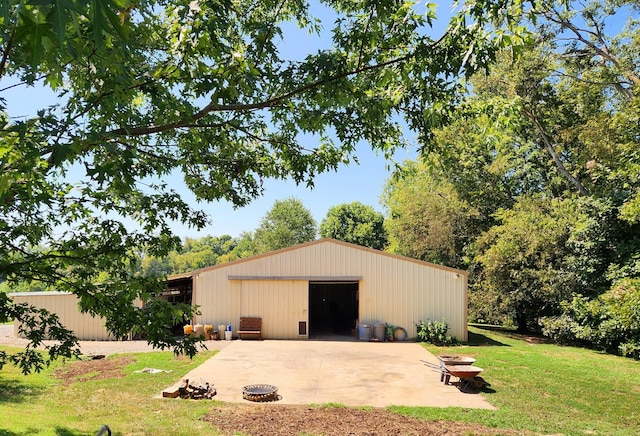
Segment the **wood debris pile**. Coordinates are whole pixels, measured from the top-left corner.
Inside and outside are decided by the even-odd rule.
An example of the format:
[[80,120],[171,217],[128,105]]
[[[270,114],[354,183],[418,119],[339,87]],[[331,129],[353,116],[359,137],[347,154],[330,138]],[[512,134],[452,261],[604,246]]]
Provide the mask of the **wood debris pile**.
[[206,399],[211,400],[217,393],[217,392],[214,386],[209,384],[209,382],[201,383],[190,383],[188,379],[184,379],[178,389],[179,394],[180,398],[187,399]]

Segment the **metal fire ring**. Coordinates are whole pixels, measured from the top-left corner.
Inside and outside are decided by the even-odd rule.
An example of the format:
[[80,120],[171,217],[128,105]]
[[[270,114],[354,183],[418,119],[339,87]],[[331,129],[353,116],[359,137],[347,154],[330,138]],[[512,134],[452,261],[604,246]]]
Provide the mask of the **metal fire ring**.
[[280,398],[277,392],[278,388],[276,386],[265,384],[257,384],[253,385],[243,386],[243,398],[249,401],[260,402],[276,401]]

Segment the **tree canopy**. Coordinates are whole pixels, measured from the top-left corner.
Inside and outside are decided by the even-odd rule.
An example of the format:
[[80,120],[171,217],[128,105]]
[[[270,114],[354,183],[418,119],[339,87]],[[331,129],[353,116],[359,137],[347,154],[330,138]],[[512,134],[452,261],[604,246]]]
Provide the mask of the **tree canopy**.
[[255,231],[253,241],[256,253],[262,253],[292,246],[298,244],[311,241],[316,238],[317,230],[316,223],[311,213],[303,204],[300,200],[293,198],[275,201],[273,206],[262,219],[260,225]]
[[629,302],[637,300],[640,271],[639,205],[640,185],[640,135],[638,86],[640,74],[640,14],[637,1],[599,0],[585,4],[548,1],[535,2],[524,22],[532,31],[535,44],[524,48],[515,58],[510,50],[499,53],[488,72],[480,72],[468,80],[468,94],[445,125],[433,131],[418,162],[405,163],[390,181],[386,195],[392,239],[400,238],[402,249],[417,257],[423,254],[430,235],[445,236],[447,231],[430,232],[439,222],[454,223],[453,219],[439,220],[446,205],[454,215],[468,218],[453,234],[467,243],[456,245],[437,242],[429,256],[432,260],[450,253],[472,272],[470,283],[470,318],[480,321],[513,324],[524,330],[539,330],[563,342],[581,343],[640,358],[640,337],[636,317],[629,313]]
[[384,217],[381,213],[377,212],[370,206],[365,205],[359,202],[353,202],[348,204],[343,204],[335,206],[329,209],[326,216],[322,221],[320,225],[319,232],[321,237],[332,238],[380,250],[386,249],[387,241],[387,234],[384,224]]
[[[142,310],[132,304],[138,297],[150,303],[163,282],[140,275],[136,262],[141,252],[160,258],[179,247],[181,241],[172,233],[172,223],[177,221],[197,229],[207,225],[208,215],[182,199],[168,179],[179,176],[199,201],[227,200],[240,207],[262,193],[264,178],[286,178],[312,186],[314,175],[354,159],[355,144],[363,140],[385,153],[404,143],[398,114],[424,139],[456,100],[458,79],[490,64],[496,45],[505,44],[511,29],[490,33],[487,20],[512,18],[521,4],[474,0],[460,8],[445,31],[434,31],[435,5],[389,0],[370,2],[325,1],[314,5],[323,11],[322,18],[305,2],[235,1],[209,2],[195,1],[57,0],[53,1],[7,0],[0,5],[0,221],[0,275],[9,282],[35,281],[79,296],[81,309],[106,318],[107,328],[116,336],[143,330],[151,344],[193,354],[196,350],[190,341],[176,341],[163,326],[192,315],[193,307],[155,303]],[[34,100],[29,115],[9,113],[12,106],[4,97],[10,89],[35,86],[47,89],[58,97],[52,106]],[[325,44],[318,50],[311,43],[305,53],[288,54],[285,46],[305,32]],[[8,316],[22,318],[8,299],[1,299],[0,322]],[[26,335],[37,341],[38,331],[33,330]]]
[[464,267],[465,248],[474,240],[473,223],[477,216],[477,210],[462,199],[451,185],[432,173],[423,162],[405,162],[400,172],[389,180],[382,196],[388,215],[386,223],[390,242],[389,250],[395,253],[414,258],[455,267]]
[[158,258],[150,256],[144,256],[141,260],[141,266],[142,274],[146,276],[161,276],[181,273],[191,271],[220,263],[220,259],[224,259],[238,246],[238,240],[233,238],[229,235],[224,235],[219,237],[206,236],[198,239],[192,238],[185,238],[179,250],[172,251],[162,258]]

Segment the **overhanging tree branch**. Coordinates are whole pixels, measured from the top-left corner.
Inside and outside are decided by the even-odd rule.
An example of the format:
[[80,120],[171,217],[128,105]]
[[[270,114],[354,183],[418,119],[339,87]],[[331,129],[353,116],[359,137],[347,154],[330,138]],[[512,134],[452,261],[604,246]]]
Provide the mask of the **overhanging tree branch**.
[[218,104],[212,101],[188,119],[178,121],[161,125],[154,125],[131,127],[116,129],[106,133],[106,136],[141,136],[154,134],[168,131],[193,125],[200,119],[213,112],[244,112],[264,109],[273,107],[291,98],[310,90],[351,76],[378,69],[391,65],[406,61],[414,56],[414,52],[398,58],[397,58],[378,64],[365,66],[324,79],[313,82],[276,97],[265,100],[261,102],[245,104]]
[[2,58],[0,61],[0,77],[1,79],[4,75],[10,52],[13,44],[15,33],[15,26],[14,26],[11,32],[11,34],[8,40],[4,52],[3,50]]
[[[615,54],[611,52],[599,27],[595,25],[597,31],[591,31],[587,29],[581,29],[571,22],[563,17],[559,12],[552,8],[550,8],[543,13],[547,19],[565,29],[567,29],[575,35],[574,39],[580,42],[593,51],[593,53],[600,56],[606,61],[612,64],[632,83],[633,87],[640,85],[640,77],[632,70],[626,67]],[[620,86],[615,86],[627,100],[633,99],[633,94],[631,90]],[[594,37],[601,46],[586,38],[582,33],[586,33]]]

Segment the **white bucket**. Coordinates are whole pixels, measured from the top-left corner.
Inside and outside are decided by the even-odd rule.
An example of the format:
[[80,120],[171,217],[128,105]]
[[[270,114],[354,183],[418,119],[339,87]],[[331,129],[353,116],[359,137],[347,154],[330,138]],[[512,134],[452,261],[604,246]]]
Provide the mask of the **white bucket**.
[[225,338],[225,340],[230,341],[232,340],[232,331],[226,331],[224,332]]
[[196,337],[203,337],[204,335],[204,326],[200,324],[196,324],[194,327],[194,333]]

